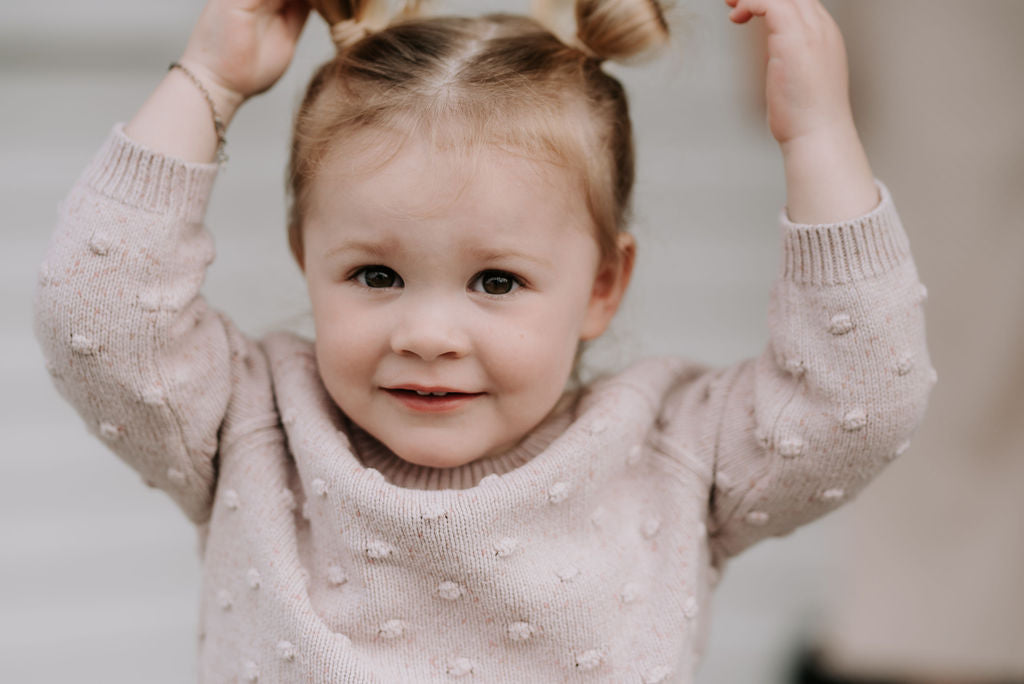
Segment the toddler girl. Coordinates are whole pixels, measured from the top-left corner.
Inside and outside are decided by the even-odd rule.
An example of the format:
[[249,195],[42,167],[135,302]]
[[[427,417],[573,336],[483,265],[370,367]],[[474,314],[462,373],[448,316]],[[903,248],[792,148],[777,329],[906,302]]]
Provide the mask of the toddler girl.
[[762,15],[770,32],[767,89],[770,126],[783,151],[788,188],[781,224],[784,259],[768,310],[771,338],[761,357],[714,370],[679,358],[649,359],[577,390],[566,390],[581,343],[603,334],[629,282],[636,246],[626,229],[634,169],[630,123],[623,88],[601,66],[666,42],[669,25],[655,0],[577,0],[578,36],[569,45],[527,17],[419,18],[413,5],[387,26],[374,25],[365,2],[313,2],[328,23],[339,54],[316,71],[296,116],[290,167],[290,247],[309,284],[316,341],[281,332],[254,341],[206,305],[198,291],[214,250],[203,220],[228,122],[244,100],[269,88],[285,71],[310,8],[300,0],[210,0],[180,61],[126,127],[119,123],[66,198],[37,292],[35,326],[57,386],[98,436],[154,486],[166,491],[198,527],[203,558],[199,654],[200,679],[209,682],[428,682],[462,678],[491,682],[690,682],[707,636],[709,596],[727,559],[767,535],[781,535],[848,500],[908,443],[934,378],[924,341],[923,294],[891,197],[873,178],[849,114],[843,39],[818,0],[726,0],[737,24]]

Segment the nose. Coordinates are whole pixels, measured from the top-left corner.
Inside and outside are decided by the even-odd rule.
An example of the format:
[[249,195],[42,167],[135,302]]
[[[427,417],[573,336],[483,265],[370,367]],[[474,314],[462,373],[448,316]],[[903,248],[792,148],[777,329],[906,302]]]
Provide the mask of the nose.
[[393,352],[402,356],[414,356],[426,361],[432,361],[443,358],[461,358],[467,355],[470,349],[470,337],[463,317],[457,309],[449,303],[439,302],[427,303],[410,301],[408,306],[402,309],[391,336],[391,347]]

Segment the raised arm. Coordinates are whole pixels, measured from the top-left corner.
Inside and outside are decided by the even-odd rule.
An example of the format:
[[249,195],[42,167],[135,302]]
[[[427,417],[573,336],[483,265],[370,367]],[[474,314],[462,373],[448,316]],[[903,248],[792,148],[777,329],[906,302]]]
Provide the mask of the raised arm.
[[879,198],[867,157],[856,130],[849,100],[847,59],[842,36],[835,22],[818,0],[724,0],[732,9],[729,16],[735,23],[745,23],[754,17],[763,17],[768,33],[765,79],[768,125],[783,155],[787,189],[787,210],[789,219],[800,224],[825,224],[849,219],[865,214],[878,204]]
[[714,550],[721,556],[732,556],[763,537],[784,534],[850,500],[891,461],[903,453],[923,415],[935,377],[926,345],[923,306],[925,290],[919,280],[905,234],[887,188],[878,184],[882,200],[873,211],[847,221],[824,224],[795,224],[780,216],[784,258],[780,274],[772,290],[768,314],[769,342],[761,356],[724,371],[709,391],[706,418],[714,425],[710,442],[713,480],[709,529]]
[[42,268],[35,300],[35,329],[57,389],[79,412],[89,428],[150,483],[166,490],[194,523],[207,519],[214,486],[218,434],[252,345],[226,319],[208,308],[198,291],[214,254],[212,238],[202,222],[217,170],[214,160],[218,140],[205,90],[225,125],[245,98],[267,89],[285,70],[308,9],[298,3],[265,2],[258,9],[242,10],[243,0],[212,0],[203,12],[181,60],[203,86],[202,90],[177,68],[168,73],[126,128],[118,123],[59,207],[58,223]]
[[910,253],[909,244],[887,189],[873,178],[850,115],[844,47],[837,27],[817,0],[727,0],[737,24],[762,15],[768,27],[767,98],[770,127],[782,150],[787,178],[787,206],[780,216],[784,260],[772,292],[768,314],[770,341],[761,356],[712,375],[678,393],[680,419],[699,423],[674,427],[682,434],[702,434],[711,487],[708,532],[717,558],[732,556],[767,535],[782,535],[848,501],[889,462],[903,451],[923,414],[935,377],[926,346],[923,311],[924,292]]

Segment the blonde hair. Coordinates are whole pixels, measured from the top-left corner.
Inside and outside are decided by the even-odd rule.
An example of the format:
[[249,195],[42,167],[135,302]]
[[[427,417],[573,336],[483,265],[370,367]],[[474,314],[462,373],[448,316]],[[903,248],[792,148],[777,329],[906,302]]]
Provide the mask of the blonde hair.
[[295,117],[289,166],[289,244],[298,264],[303,265],[302,222],[314,178],[333,147],[362,133],[397,133],[401,136],[429,136],[438,144],[462,150],[485,144],[558,164],[579,174],[603,258],[617,259],[616,235],[628,225],[634,173],[634,153],[627,98],[621,83],[600,68],[604,60],[630,58],[667,42],[670,32],[658,0],[576,0],[577,45],[569,45],[531,17],[495,13],[480,17],[417,17],[420,2],[411,1],[396,19],[376,32],[369,28],[368,13],[374,0],[309,0],[330,27],[338,54],[315,71]]

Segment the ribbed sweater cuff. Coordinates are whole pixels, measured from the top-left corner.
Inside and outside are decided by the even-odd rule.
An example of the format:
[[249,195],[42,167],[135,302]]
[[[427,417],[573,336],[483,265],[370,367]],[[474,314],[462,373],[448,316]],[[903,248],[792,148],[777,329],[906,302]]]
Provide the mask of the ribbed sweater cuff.
[[100,194],[128,205],[159,214],[178,216],[190,222],[202,222],[218,169],[217,163],[188,162],[164,155],[149,149],[129,138],[124,131],[124,122],[114,124],[109,136],[83,173],[83,181]]
[[851,220],[838,223],[810,225],[790,222],[784,208],[780,215],[783,243],[782,279],[802,284],[821,285],[835,285],[866,279],[886,273],[910,257],[909,243],[888,190],[884,184],[876,180],[881,199],[877,207],[867,214]]

